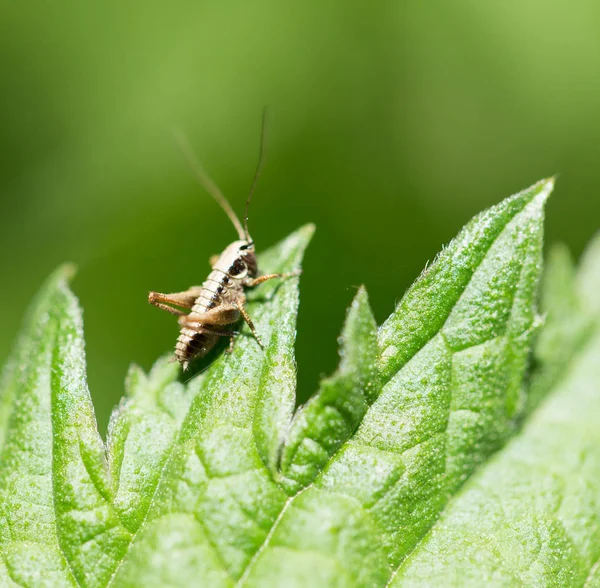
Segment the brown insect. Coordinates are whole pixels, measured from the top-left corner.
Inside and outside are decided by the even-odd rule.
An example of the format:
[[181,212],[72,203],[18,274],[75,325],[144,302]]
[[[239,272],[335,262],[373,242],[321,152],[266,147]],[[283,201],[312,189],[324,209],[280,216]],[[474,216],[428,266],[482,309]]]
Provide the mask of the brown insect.
[[245,289],[254,287],[268,280],[296,276],[299,272],[281,274],[277,273],[259,275],[254,244],[248,230],[248,210],[250,201],[261,172],[264,152],[265,116],[263,122],[259,160],[250,192],[247,199],[243,226],[223,194],[194,158],[188,143],[182,135],[177,136],[180,146],[202,186],[217,202],[229,217],[240,238],[227,246],[223,252],[210,258],[212,270],[201,286],[192,286],[187,291],[168,294],[149,292],[148,303],[179,317],[180,333],[175,349],[175,358],[185,371],[193,359],[206,355],[215,345],[220,337],[230,337],[229,352],[232,348],[237,331],[231,329],[243,318],[262,349],[263,344],[245,307],[246,300]]

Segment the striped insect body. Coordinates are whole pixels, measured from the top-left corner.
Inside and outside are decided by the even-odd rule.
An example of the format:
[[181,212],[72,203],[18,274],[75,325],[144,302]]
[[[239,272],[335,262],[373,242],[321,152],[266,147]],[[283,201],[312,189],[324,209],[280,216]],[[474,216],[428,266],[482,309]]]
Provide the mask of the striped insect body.
[[261,340],[245,307],[246,301],[245,290],[256,286],[268,280],[296,276],[299,272],[259,275],[254,245],[248,230],[248,207],[261,171],[264,149],[264,137],[265,119],[263,115],[263,128],[259,161],[247,201],[243,226],[228,202],[216,185],[193,158],[192,152],[184,138],[180,137],[180,145],[203,187],[219,204],[230,218],[240,238],[227,246],[221,255],[211,258],[212,270],[201,286],[192,286],[186,291],[168,294],[149,292],[149,303],[178,317],[180,332],[175,349],[175,358],[186,371],[191,361],[208,353],[222,337],[230,337],[229,351],[231,351],[237,332],[234,327],[243,318],[248,325],[258,344],[263,347]]

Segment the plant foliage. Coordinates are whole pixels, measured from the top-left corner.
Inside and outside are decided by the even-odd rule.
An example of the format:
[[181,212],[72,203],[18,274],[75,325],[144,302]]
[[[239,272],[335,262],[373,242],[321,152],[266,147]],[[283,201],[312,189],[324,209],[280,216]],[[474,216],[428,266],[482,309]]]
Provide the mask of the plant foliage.
[[[266,283],[250,295],[249,310],[266,345],[263,352],[249,336],[240,336],[232,355],[222,355],[189,383],[180,383],[177,366],[161,358],[147,375],[135,365],[128,374],[125,396],[111,418],[106,443],[99,436],[86,380],[81,311],[67,284],[71,268],[59,268],[39,293],[0,382],[0,584],[8,586],[362,586],[508,583],[574,585],[599,583],[600,439],[597,416],[600,412],[599,331],[600,246],[593,246],[577,273],[564,249],[556,249],[544,276],[541,309],[536,306],[542,270],[543,210],[554,183],[547,179],[475,217],[420,276],[385,323],[377,329],[364,287],[359,290],[349,310],[341,338],[340,366],[307,404],[294,412],[296,369],[293,353],[298,303],[298,279]],[[265,272],[297,270],[313,229],[306,226],[260,257]],[[534,410],[554,387],[552,398]]]

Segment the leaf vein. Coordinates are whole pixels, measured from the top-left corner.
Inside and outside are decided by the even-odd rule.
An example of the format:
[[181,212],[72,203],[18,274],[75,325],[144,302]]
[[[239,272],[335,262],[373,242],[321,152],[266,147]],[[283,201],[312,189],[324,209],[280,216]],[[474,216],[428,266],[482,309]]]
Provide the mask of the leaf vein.
[[[61,326],[59,319],[54,318],[53,322],[54,326],[51,333],[51,345],[49,346],[51,350],[48,354],[48,359],[50,363],[50,399],[51,415],[50,420],[53,437],[56,436],[54,415],[55,409],[55,402],[54,398],[56,387],[60,388],[60,380],[59,371],[54,367],[60,363],[59,357],[58,334]],[[52,500],[54,516],[54,524],[58,548],[76,585],[80,588],[82,585],[74,570],[72,563],[66,554],[63,548],[61,537],[57,522],[59,517],[57,501],[57,494],[55,490],[57,482],[56,479],[57,476],[55,454],[55,445],[53,441],[51,444],[51,462]]]
[[[132,535],[124,554],[117,564],[114,571],[109,580],[106,586],[106,588],[111,586],[119,570],[125,561],[136,538],[139,532],[145,525],[151,512],[158,494],[158,490],[164,475],[171,461],[174,450],[181,435],[181,428],[186,419],[184,417],[180,426],[180,430],[176,440],[173,440],[170,446],[159,474],[155,483],[151,499],[144,517],[136,530]],[[186,417],[187,419],[192,407],[191,403],[187,410]]]

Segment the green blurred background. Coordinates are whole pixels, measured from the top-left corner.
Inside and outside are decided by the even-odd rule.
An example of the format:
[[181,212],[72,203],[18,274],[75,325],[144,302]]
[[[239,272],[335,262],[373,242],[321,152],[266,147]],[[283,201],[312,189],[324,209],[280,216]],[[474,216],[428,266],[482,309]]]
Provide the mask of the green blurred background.
[[295,2],[164,2],[127,0],[96,2],[3,3],[0,12],[0,271],[2,276],[0,358],[7,355],[29,301],[46,275],[66,259],[80,266],[73,287],[84,307],[90,384],[102,427],[122,392],[127,365],[133,360],[146,367],[174,345],[177,329],[172,317],[147,305],[148,290],[177,291],[202,281],[209,270],[207,259],[236,237],[225,216],[195,183],[168,131],[174,125],[186,130],[200,159],[241,214],[256,160],[262,107],[271,107],[268,161],[251,209],[251,229],[260,250],[266,248],[303,223],[316,222],[318,231],[305,260],[297,347],[301,399],[312,393],[321,374],[333,370],[337,362],[336,338],[357,285],[366,283],[378,321],[382,321],[427,261],[478,211],[550,174],[561,173],[558,189],[548,208],[548,241],[565,240],[577,255],[600,224],[600,202],[596,188],[600,141],[600,5],[596,2],[497,1]]

